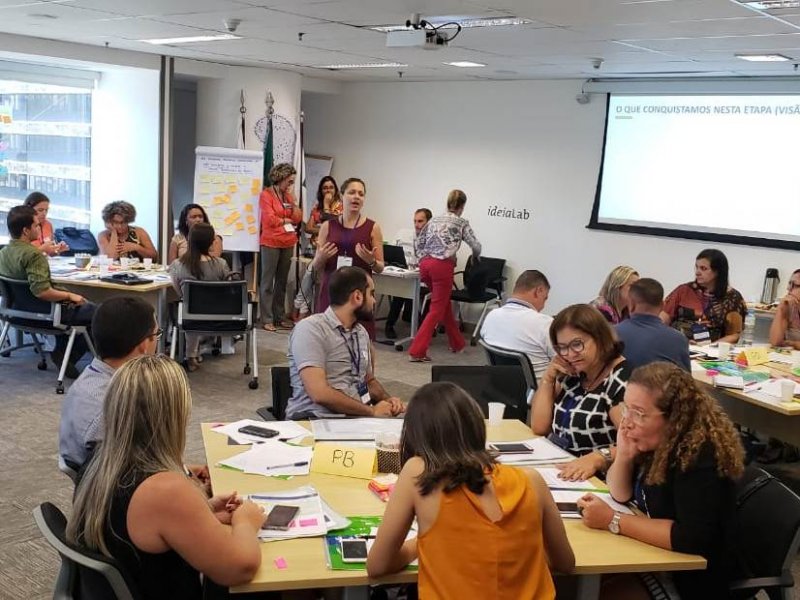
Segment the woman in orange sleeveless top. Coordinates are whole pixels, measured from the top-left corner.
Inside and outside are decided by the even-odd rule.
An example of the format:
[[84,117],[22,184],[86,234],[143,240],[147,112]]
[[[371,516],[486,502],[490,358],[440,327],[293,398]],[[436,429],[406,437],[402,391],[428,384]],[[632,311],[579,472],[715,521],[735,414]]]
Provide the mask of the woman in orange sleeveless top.
[[[439,382],[422,386],[411,399],[404,422],[401,443],[401,457],[404,464],[367,562],[368,575],[375,577],[398,571],[419,557],[419,591],[421,600],[438,600],[479,597],[485,600],[554,599],[555,591],[548,564],[560,572],[570,572],[574,566],[574,558],[558,510],[546,485],[538,473],[498,464],[486,448],[485,420],[477,403],[459,387],[451,383]],[[418,537],[405,540],[415,517],[418,525]]]

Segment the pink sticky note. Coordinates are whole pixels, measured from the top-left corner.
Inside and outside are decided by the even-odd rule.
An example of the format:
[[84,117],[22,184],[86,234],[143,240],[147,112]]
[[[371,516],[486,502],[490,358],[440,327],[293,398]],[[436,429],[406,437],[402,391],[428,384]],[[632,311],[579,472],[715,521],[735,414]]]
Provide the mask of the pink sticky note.
[[276,567],[280,570],[283,570],[289,567],[286,561],[283,557],[279,557],[273,560]]
[[303,519],[299,520],[299,526],[302,527],[313,527],[318,525],[318,520],[315,518],[306,518],[308,519]]

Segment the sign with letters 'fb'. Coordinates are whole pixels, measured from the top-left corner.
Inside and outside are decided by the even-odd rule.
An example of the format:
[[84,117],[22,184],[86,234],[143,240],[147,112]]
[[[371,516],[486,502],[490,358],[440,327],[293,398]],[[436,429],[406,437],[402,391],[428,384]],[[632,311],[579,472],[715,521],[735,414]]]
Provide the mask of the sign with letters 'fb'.
[[320,442],[315,444],[312,458],[311,471],[313,472],[365,479],[371,479],[376,471],[376,451],[374,447],[365,447],[349,446],[341,444]]

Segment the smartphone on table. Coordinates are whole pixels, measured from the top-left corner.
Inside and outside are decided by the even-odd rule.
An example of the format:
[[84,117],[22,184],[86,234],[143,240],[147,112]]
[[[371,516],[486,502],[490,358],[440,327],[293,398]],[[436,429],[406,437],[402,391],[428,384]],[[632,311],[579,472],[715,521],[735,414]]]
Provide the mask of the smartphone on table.
[[278,431],[263,427],[252,425],[247,425],[238,429],[239,433],[260,437],[267,439],[275,437],[279,435]]
[[533,451],[529,446],[523,443],[515,442],[495,442],[490,444],[490,448],[501,454],[515,454],[532,453]]
[[343,563],[366,563],[368,552],[367,540],[356,538],[354,539],[344,539],[340,540],[340,549]]
[[299,507],[286,505],[275,505],[267,516],[262,528],[269,530],[287,531],[292,521],[299,511]]

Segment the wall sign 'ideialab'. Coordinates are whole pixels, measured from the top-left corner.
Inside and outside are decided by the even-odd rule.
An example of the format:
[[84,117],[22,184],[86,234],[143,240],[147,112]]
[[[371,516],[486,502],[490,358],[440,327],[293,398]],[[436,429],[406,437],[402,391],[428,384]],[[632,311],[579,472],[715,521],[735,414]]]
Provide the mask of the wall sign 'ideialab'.
[[529,220],[531,216],[530,211],[526,208],[521,209],[515,208],[510,208],[494,205],[488,207],[487,213],[489,217],[522,220]]

